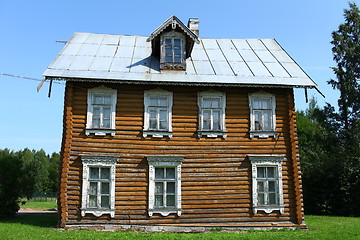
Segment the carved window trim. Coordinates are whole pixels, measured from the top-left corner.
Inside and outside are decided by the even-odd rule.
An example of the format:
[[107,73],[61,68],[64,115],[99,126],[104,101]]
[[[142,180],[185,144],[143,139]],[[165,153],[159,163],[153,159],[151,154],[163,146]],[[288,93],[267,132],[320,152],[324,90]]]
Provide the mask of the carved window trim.
[[[92,214],[98,218],[104,214],[109,214],[113,218],[115,215],[115,184],[116,164],[117,160],[115,157],[101,156],[81,156],[83,166],[82,187],[82,193],[81,216],[84,217],[87,213]],[[91,167],[106,167],[110,168],[110,208],[89,208],[89,171]]]
[[[161,35],[160,40],[160,50],[161,48],[160,55],[160,69],[163,70],[177,70],[181,69],[182,70],[186,70],[186,39],[184,35],[184,34],[174,31],[169,31],[171,32],[164,33]],[[174,39],[179,39],[181,43],[181,60],[180,62],[176,62],[172,61],[170,62],[166,60],[166,39],[171,39],[172,43],[172,46],[174,46],[173,43],[174,43]],[[173,53],[173,58],[174,56],[174,51]]]
[[[165,217],[171,214],[176,214],[180,217],[182,211],[181,206],[181,165],[184,158],[183,156],[167,155],[156,155],[152,156],[147,156],[148,163],[149,167],[149,195],[148,212],[149,216],[153,216],[154,213],[158,213]],[[175,187],[176,191],[175,192],[175,207],[155,207],[155,167],[175,167]]]
[[[250,118],[250,138],[256,138],[254,137],[263,138],[267,138],[272,137],[276,138],[278,134],[277,135],[276,128],[276,102],[275,95],[262,91],[258,92],[249,94],[249,98]],[[260,112],[263,111],[270,111],[270,115],[271,119],[270,118],[269,124],[271,125],[269,129],[260,130],[256,129],[256,125],[255,114],[256,111]],[[266,109],[256,109],[254,105],[255,105],[254,102],[259,99],[263,99],[270,100],[270,108]],[[257,123],[260,124],[262,123]]]
[[[198,134],[199,138],[203,137],[207,137],[212,138],[221,137],[226,138],[225,116],[226,100],[226,95],[224,92],[210,91],[205,91],[203,92],[199,92],[198,95],[199,120],[199,125]],[[204,129],[204,119],[203,110],[206,110],[203,103],[204,99],[205,98],[219,98],[220,100],[220,106],[215,109],[221,111],[220,112],[220,129],[218,130],[208,129]],[[213,126],[213,116],[211,113],[211,126]],[[215,108],[206,108],[209,110],[211,110]]]
[[[117,95],[117,91],[116,89],[112,89],[102,86],[100,87],[95,88],[91,89],[88,89],[87,104],[87,118],[85,134],[88,135],[93,134],[99,136],[104,136],[108,134],[112,136],[116,135],[115,134],[115,130],[116,126],[115,125],[116,109]],[[93,127],[93,119],[94,107],[97,106],[106,106],[110,107],[110,126],[109,128],[101,127],[101,126],[97,128]],[[93,103],[94,95],[110,96],[111,100],[112,101],[108,104],[99,104],[97,105]],[[103,114],[102,117],[100,118],[103,118]]]
[[[172,92],[160,89],[151,89],[153,90],[148,90],[144,92],[144,120],[143,133],[143,137],[151,136],[155,138],[162,138],[165,136],[171,138],[172,136],[172,112],[173,98],[173,94]],[[167,107],[162,107],[162,108],[167,110],[167,123],[168,125],[166,130],[155,129],[151,129],[150,126],[150,110],[155,107],[151,107],[151,97],[166,97],[167,99]],[[159,121],[159,119],[156,120]]]
[[[252,169],[252,201],[253,211],[255,215],[259,211],[263,211],[268,214],[272,212],[277,210],[284,214],[283,184],[282,181],[282,163],[285,159],[285,155],[259,155],[253,154],[255,155],[247,155],[251,163]],[[258,180],[257,173],[258,167],[276,167],[277,173],[276,177],[277,196],[277,200],[278,204],[272,205],[268,204],[264,205],[259,204],[258,199]]]

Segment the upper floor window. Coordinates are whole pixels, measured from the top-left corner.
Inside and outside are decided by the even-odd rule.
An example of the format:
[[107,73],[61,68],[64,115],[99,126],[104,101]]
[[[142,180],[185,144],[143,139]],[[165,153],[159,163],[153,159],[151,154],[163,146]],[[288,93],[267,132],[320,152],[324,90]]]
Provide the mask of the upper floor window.
[[256,137],[263,138],[267,138],[271,136],[276,138],[276,121],[275,108],[276,104],[275,99],[275,95],[263,92],[249,94],[250,119],[250,138]]
[[225,93],[218,92],[212,91],[207,92],[202,92],[198,93],[199,117],[199,137],[205,136],[210,137],[217,137],[219,136],[226,137],[225,126],[225,112],[226,100]]
[[110,214],[113,218],[115,214],[115,172],[116,158],[112,157],[100,156],[81,156],[82,161],[83,165],[82,194],[82,200],[81,215],[84,216],[88,213],[92,214],[98,217],[104,214]]
[[282,176],[282,162],[285,158],[284,156],[276,155],[249,155],[249,159],[252,165],[252,198],[254,214],[261,210],[267,213],[270,213],[275,210],[279,210],[282,214],[284,211],[283,193]]
[[172,123],[171,125],[172,117],[172,108],[173,96],[172,92],[167,91],[159,89],[154,89],[156,90],[151,90],[145,91],[144,96],[144,103],[145,107],[144,116],[144,123],[143,136],[145,137],[149,135],[155,137],[161,137],[165,136],[172,137]]
[[166,70],[177,70],[181,69],[185,70],[186,64],[186,59],[185,61],[186,56],[185,51],[185,38],[183,34],[178,32],[172,31],[171,32],[165,33],[161,36],[161,45],[160,64],[160,68]]
[[93,133],[96,135],[104,135],[108,134],[115,135],[115,114],[117,95],[116,90],[103,87],[91,89],[88,90],[88,107],[87,114],[86,135]]

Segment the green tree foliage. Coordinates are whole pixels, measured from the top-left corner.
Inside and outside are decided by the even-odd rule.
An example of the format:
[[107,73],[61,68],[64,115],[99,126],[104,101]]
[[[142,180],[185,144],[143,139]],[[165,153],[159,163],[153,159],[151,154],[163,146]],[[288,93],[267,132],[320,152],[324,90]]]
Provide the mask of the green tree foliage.
[[334,107],[329,104],[322,109],[318,108],[314,99],[310,104],[309,109],[305,112],[300,112],[298,124],[300,149],[303,164],[305,209],[310,213],[318,214],[322,213],[334,215],[360,216],[360,90],[360,11],[355,3],[349,3],[349,9],[344,10],[345,23],[341,24],[338,29],[332,33],[333,58],[337,65],[333,68],[336,78],[329,81],[333,88],[340,91],[338,102],[339,109],[337,113]]
[[30,199],[35,191],[57,191],[59,164],[59,153],[53,153],[50,158],[43,150],[38,151],[26,149],[16,152],[6,149],[0,151],[0,217],[6,217],[13,216],[19,209],[20,200],[24,198]]

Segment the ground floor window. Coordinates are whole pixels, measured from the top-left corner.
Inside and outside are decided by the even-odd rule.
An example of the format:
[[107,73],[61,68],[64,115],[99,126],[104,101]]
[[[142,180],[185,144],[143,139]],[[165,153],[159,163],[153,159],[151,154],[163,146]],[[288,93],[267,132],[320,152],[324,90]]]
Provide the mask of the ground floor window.
[[254,213],[261,211],[268,213],[278,210],[282,213],[284,212],[283,196],[282,181],[282,161],[286,158],[281,155],[250,155],[248,156],[252,166],[252,201],[253,209]]
[[149,167],[149,206],[148,208],[149,216],[151,216],[155,213],[159,213],[163,216],[167,216],[172,213],[176,213],[179,217],[181,214],[181,166],[183,158],[182,156],[176,156],[172,155],[160,156],[147,156]]
[[95,156],[81,156],[82,161],[83,165],[83,174],[82,197],[82,202],[81,213],[84,217],[86,213],[92,214],[98,217],[104,214],[110,214],[113,218],[115,214],[115,170],[116,158],[111,157]]

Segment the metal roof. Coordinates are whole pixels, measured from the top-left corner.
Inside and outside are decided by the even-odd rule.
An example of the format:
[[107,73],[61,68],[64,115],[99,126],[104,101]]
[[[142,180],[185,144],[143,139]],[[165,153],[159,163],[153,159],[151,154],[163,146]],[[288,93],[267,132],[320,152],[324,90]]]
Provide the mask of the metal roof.
[[311,79],[280,46],[275,39],[199,39],[200,43],[195,44],[191,56],[186,61],[186,71],[160,71],[158,58],[151,55],[151,43],[146,41],[148,37],[142,36],[112,35],[107,34],[75,33],[71,39],[43,74],[48,79],[67,79],[87,81],[92,80],[99,80],[135,82],[171,84],[196,84],[229,85],[279,86],[294,87],[316,88],[316,84]]

